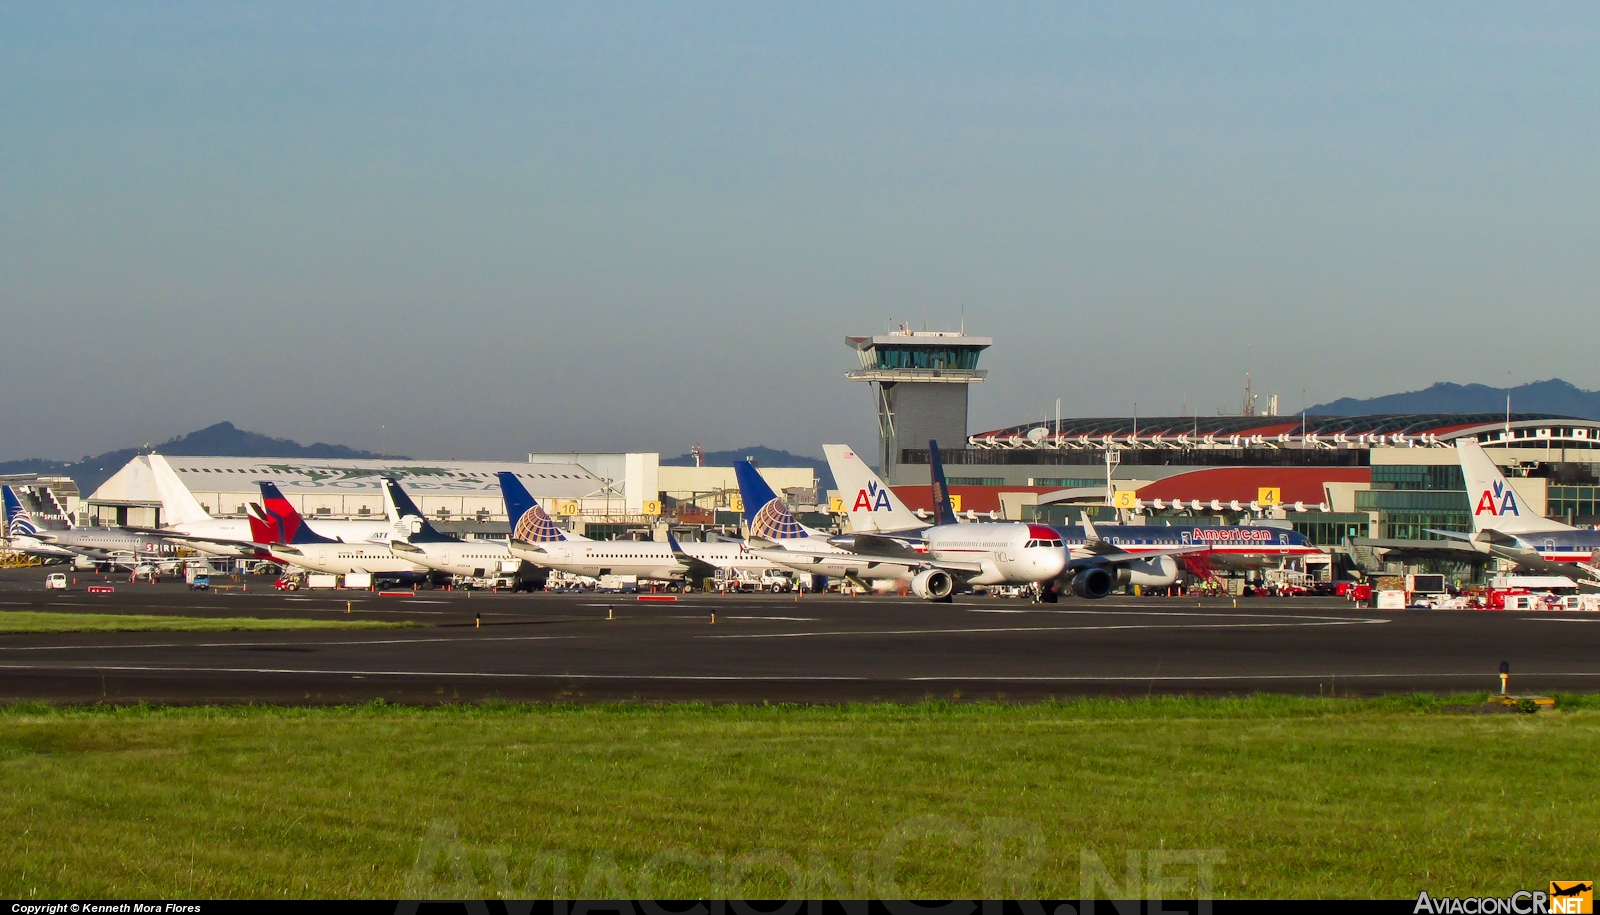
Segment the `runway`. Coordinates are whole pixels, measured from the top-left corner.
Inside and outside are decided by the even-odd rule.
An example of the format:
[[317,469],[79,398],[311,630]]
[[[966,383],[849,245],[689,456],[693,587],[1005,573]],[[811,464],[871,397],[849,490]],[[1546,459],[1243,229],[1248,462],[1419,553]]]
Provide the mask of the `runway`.
[[215,703],[220,702],[342,703],[380,698],[406,703],[481,700],[783,702],[902,701],[930,698],[1032,700],[1064,696],[1274,692],[1339,695],[1498,689],[1499,662],[1510,661],[1517,692],[1586,691],[1600,687],[1600,619],[1590,615],[1358,610],[1338,599],[1221,599],[1116,598],[1045,605],[976,596],[941,606],[910,598],[767,595],[684,597],[669,603],[642,603],[630,595],[504,595],[426,592],[416,597],[382,597],[366,592],[271,592],[266,579],[249,580],[253,590],[190,594],[180,586],[116,583],[117,593],[43,592],[33,571],[0,574],[0,610],[317,618],[349,618],[417,621],[418,628],[279,632],[0,634],[0,701]]

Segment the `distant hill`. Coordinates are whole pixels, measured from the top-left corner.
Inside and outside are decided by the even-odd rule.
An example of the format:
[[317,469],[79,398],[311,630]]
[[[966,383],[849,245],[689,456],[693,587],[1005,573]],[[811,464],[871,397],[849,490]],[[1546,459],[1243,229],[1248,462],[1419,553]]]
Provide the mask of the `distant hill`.
[[[1453,413],[1504,412],[1508,390],[1479,384],[1463,385],[1439,382],[1423,390],[1382,396],[1362,400],[1345,398],[1307,408],[1308,414],[1344,416],[1401,413]],[[1544,412],[1600,421],[1600,391],[1585,391],[1559,378],[1521,385],[1510,390],[1512,411],[1517,412]]]
[[[722,451],[705,452],[703,458],[707,466],[731,466],[735,461],[750,458],[759,467],[811,467],[818,479],[820,491],[836,488],[826,460],[793,454],[784,450],[771,449],[760,445]],[[671,458],[663,458],[660,463],[666,466],[695,466],[694,455],[690,453]]]
[[[223,422],[164,442],[152,449],[161,454],[251,457],[370,459],[379,457],[376,453],[320,442],[305,446],[293,441],[238,429],[230,422]],[[31,473],[71,476],[84,496],[88,495],[142,450],[137,448],[125,448],[73,462],[36,459],[0,462],[0,474]],[[409,459],[400,455],[389,455],[399,459]]]

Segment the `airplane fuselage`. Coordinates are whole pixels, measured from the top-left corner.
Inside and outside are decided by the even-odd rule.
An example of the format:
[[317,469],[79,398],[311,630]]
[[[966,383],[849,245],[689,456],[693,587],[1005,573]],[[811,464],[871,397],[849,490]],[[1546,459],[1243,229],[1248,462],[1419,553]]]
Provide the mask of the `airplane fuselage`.
[[[649,580],[680,580],[689,574],[689,566],[677,558],[668,544],[651,541],[586,541],[564,540],[541,543],[542,553],[512,544],[509,548],[512,555],[543,567],[589,577],[605,575],[630,575]],[[680,545],[684,554],[708,565],[727,570],[770,571],[776,564],[739,543],[725,542],[692,542]]]

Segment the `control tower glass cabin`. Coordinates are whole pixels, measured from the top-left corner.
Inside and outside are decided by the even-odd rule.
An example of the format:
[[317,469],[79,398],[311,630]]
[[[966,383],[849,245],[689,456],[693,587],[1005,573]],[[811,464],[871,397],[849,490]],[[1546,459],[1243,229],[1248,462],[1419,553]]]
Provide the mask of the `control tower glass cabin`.
[[858,352],[862,368],[846,373],[849,380],[872,384],[880,433],[879,467],[890,485],[927,482],[926,464],[903,466],[902,449],[926,449],[929,439],[940,441],[942,449],[961,449],[967,445],[968,385],[983,382],[986,372],[977,368],[980,352],[993,344],[992,338],[967,336],[964,332],[913,331],[904,326],[888,334],[868,337],[846,337],[846,343]]

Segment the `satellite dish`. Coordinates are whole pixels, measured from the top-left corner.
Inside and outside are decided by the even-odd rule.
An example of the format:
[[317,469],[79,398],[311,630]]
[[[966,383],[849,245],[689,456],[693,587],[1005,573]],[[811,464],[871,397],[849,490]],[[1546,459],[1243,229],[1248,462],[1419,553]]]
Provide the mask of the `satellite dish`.
[[1229,508],[1233,511],[1243,511],[1242,507],[1237,500],[1231,500],[1229,503]]
[[1326,513],[1331,511],[1330,506],[1325,502],[1319,504],[1318,509],[1320,511]]
[[1261,506],[1258,501],[1252,500],[1249,504],[1250,511],[1257,512],[1261,511]]
[[1044,427],[1035,427],[1027,432],[1027,439],[1032,443],[1037,445],[1043,442],[1050,434],[1048,429]]
[[1298,501],[1294,504],[1294,508],[1297,513],[1303,513],[1307,512],[1307,508],[1303,501]]
[[1163,500],[1159,499],[1154,499],[1152,503],[1155,509],[1159,511],[1165,509],[1165,504]]
[[1222,511],[1222,506],[1219,500],[1213,499],[1210,503],[1210,507],[1212,511]]
[[1190,502],[1191,510],[1195,511],[1199,511],[1203,509],[1203,506],[1200,500],[1195,499]]

